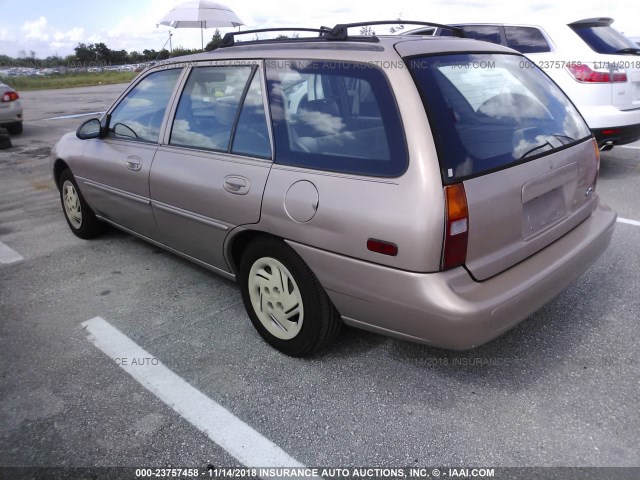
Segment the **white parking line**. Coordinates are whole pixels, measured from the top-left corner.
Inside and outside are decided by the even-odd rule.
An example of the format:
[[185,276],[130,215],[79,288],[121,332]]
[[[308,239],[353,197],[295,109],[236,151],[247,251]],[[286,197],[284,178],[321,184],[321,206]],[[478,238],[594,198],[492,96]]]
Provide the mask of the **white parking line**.
[[105,112],[86,112],[88,113],[84,113],[65,115],[61,116],[51,117],[43,119],[44,120],[51,120],[66,119],[75,118],[92,115],[100,115],[104,113]]
[[14,263],[20,261],[24,259],[21,255],[2,242],[0,240],[0,263],[7,264]]
[[[247,467],[287,467],[306,468],[269,440],[243,422],[223,407],[203,394],[165,366],[158,360],[102,318],[95,317],[81,324],[89,333],[88,339],[99,349],[112,359],[124,370],[147,389],[230,454]],[[136,364],[131,363],[136,358]]]
[[640,221],[632,220],[618,217],[617,220],[617,222],[628,224],[636,226],[640,226]]
[[640,146],[621,145],[616,148],[623,148],[636,149],[640,149]]

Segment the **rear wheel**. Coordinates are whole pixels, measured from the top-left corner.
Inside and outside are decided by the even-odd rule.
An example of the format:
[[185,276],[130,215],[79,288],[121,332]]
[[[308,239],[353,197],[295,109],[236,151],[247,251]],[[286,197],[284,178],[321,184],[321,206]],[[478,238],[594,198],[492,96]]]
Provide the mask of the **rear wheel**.
[[288,355],[299,357],[309,355],[323,348],[340,332],[341,319],[323,288],[311,270],[293,250],[281,241],[270,238],[261,238],[250,244],[245,251],[241,263],[239,277],[244,305],[254,326],[262,337],[275,348]]
[[75,235],[81,238],[86,239],[92,238],[101,233],[103,226],[95,216],[95,215],[84,199],[70,170],[66,168],[60,176],[59,180],[61,201],[67,222],[70,228]]

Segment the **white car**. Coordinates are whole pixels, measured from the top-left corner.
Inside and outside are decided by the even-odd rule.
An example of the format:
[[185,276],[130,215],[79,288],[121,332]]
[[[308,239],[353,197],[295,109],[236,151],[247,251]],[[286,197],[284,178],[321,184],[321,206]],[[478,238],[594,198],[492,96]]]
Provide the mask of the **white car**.
[[[610,18],[591,18],[567,23],[548,21],[544,25],[507,23],[452,23],[451,25],[462,29],[467,37],[504,45],[523,53],[548,74],[564,91],[579,109],[596,138],[601,149],[606,150],[616,145],[630,143],[640,139],[640,47],[610,26],[614,21]],[[430,27],[407,31],[404,35],[427,35],[448,36],[452,34],[451,30]]]
[[12,88],[4,83],[0,82],[0,127],[4,127],[12,134],[18,134],[22,132],[23,126],[23,111],[21,103],[19,99],[19,94]]

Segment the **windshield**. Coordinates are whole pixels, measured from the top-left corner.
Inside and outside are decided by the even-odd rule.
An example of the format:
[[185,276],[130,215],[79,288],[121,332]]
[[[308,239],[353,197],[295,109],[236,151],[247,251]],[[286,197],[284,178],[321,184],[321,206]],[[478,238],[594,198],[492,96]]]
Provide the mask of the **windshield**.
[[590,137],[591,133],[576,109],[561,90],[540,70],[523,56],[500,54],[449,55],[422,57],[407,60],[407,64],[420,90],[437,144],[444,183],[451,183],[533,159]]
[[587,24],[573,24],[569,26],[588,44],[590,48],[599,53],[605,54],[626,53],[633,53],[640,52],[640,48],[630,39],[626,37],[610,26]]

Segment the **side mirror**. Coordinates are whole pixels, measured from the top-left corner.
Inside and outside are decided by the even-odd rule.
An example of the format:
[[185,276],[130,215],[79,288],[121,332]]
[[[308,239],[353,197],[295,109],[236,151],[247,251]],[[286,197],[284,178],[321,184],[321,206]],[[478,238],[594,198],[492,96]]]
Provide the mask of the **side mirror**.
[[76,136],[80,139],[93,139],[102,137],[103,129],[100,120],[96,118],[91,119],[86,121],[78,128],[76,132]]

